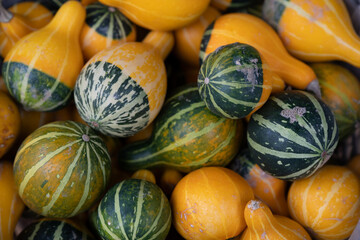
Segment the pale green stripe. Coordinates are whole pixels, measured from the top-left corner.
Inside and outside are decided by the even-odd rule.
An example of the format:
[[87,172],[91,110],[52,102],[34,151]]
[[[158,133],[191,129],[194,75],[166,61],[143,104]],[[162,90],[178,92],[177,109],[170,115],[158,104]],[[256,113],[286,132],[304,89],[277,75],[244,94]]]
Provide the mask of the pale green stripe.
[[210,79],[210,84],[222,85],[232,87],[238,89],[242,89],[248,87],[255,87],[264,88],[264,85],[243,83],[232,81],[234,82],[226,81],[211,81]]
[[106,12],[104,13],[103,13],[102,17],[98,19],[98,21],[92,26],[90,27],[96,30],[107,17],[108,17],[109,13],[110,12]]
[[[209,58],[206,62],[206,66],[205,64],[207,76],[209,76],[210,77],[219,64],[224,58],[228,58],[229,57],[228,55],[230,51],[230,53],[234,50],[231,48],[227,48],[225,52],[222,52],[222,54],[217,56],[214,62],[208,60],[213,60]],[[218,53],[216,52],[217,50],[211,54],[211,58],[214,58],[214,54]],[[210,72],[208,70],[208,66],[211,65]],[[238,48],[240,49],[244,48],[242,47]]]
[[[222,115],[223,116],[227,118],[233,118],[233,116],[232,116],[227,113],[218,105],[216,100],[215,100],[213,95],[210,90],[211,86],[207,85],[206,88],[207,89],[209,93],[208,97],[210,97],[210,101],[217,111],[219,111]],[[219,91],[220,95],[223,95],[220,93]],[[205,104],[208,105],[208,103]],[[224,95],[223,97],[225,97]]]
[[54,234],[54,235],[53,239],[56,240],[64,239],[61,237],[63,227],[64,225],[64,221],[61,221],[61,223],[57,228]]
[[[84,129],[79,126],[84,126],[84,124],[75,122],[73,121],[67,121],[70,123],[76,128],[77,128],[77,130],[81,133],[83,133]],[[85,124],[85,128],[87,129],[90,127],[86,125]]]
[[111,43],[113,39],[114,22],[114,14],[110,14],[109,19],[109,24],[107,33],[106,38],[106,47],[110,47],[111,45]]
[[164,105],[169,102],[178,97],[186,94],[190,92],[198,92],[198,90],[197,86],[195,87],[193,87],[187,88],[181,91],[174,95],[173,95],[167,99]]
[[127,35],[123,26],[123,22],[122,21],[119,17],[118,15],[114,14],[111,15],[114,17],[120,28],[121,35],[123,36],[123,39],[126,39]]
[[[125,237],[126,240],[130,240],[129,239],[125,231],[123,221],[122,222],[121,210],[119,198],[119,194],[124,182],[124,181],[120,183],[116,190],[114,197],[114,207],[117,218],[119,223],[120,229],[122,233],[123,237]],[[113,239],[118,239],[118,237],[117,237]]]
[[44,125],[41,127],[41,129],[52,128],[54,127],[55,128],[65,129],[70,131],[76,134],[79,134],[77,135],[73,135],[78,137],[80,136],[81,138],[82,133],[77,131],[73,128],[63,125],[51,123]]
[[[95,154],[96,157],[98,161],[102,172],[103,178],[103,187],[105,188],[107,184],[107,177],[106,179],[107,175],[106,174],[104,165],[102,159],[101,159],[96,151],[96,149],[91,145],[94,143],[90,142],[90,146]],[[90,151],[88,153],[90,156]]]
[[162,227],[156,234],[152,235],[151,239],[150,237],[149,240],[156,239],[157,239],[157,237],[165,231],[166,231],[167,228],[170,223],[171,219],[171,215],[170,213],[166,222]]
[[161,216],[162,218],[162,213],[164,209],[164,196],[162,196],[161,199],[160,206],[160,210],[151,226],[147,232],[140,238],[137,239],[139,240],[143,240],[145,238],[151,233],[158,227],[158,223],[160,219]]
[[144,181],[140,181],[140,188],[138,196],[137,205],[135,210],[136,212],[135,218],[134,227],[132,238],[132,240],[135,240],[136,238],[137,233],[140,220],[140,219],[142,212],[142,208],[144,201],[144,189],[145,181],[143,180]]
[[[210,77],[212,78],[216,78],[220,77],[225,74],[227,74],[231,72],[236,72],[242,69],[246,69],[246,68],[250,69],[254,68],[254,65],[248,64],[245,64],[241,65],[236,65],[229,67],[228,66],[225,70],[219,71],[213,76]],[[255,65],[260,69],[262,70],[262,65],[260,64]],[[256,72],[255,74],[257,75]]]
[[38,232],[41,226],[42,222],[41,220],[40,222],[35,225],[35,228],[33,232],[29,237],[29,240],[33,240],[36,235]]
[[[90,142],[95,145],[100,149],[106,154],[107,159],[111,159],[111,158],[107,149],[105,149],[102,145],[97,142],[93,141]],[[96,149],[94,148],[94,152],[97,152],[95,151]]]
[[71,91],[69,91],[68,95],[61,101],[60,101],[55,105],[51,106],[47,108],[42,108],[42,111],[49,111],[53,110],[67,102],[69,98],[73,92]]
[[33,177],[37,170],[38,170],[45,164],[49,161],[56,155],[75,144],[83,140],[80,140],[82,139],[74,141],[73,141],[59,148],[53,152],[49,153],[42,159],[38,162],[32,167],[28,170],[23,180],[20,185],[19,190],[19,194],[22,198],[24,190],[28,183],[31,178]]
[[[60,183],[51,197],[51,201],[45,206],[42,209],[42,215],[45,215],[45,217],[58,199],[60,195],[64,189],[69,180],[70,179],[74,169],[76,166],[81,154],[84,147],[84,143],[82,143],[77,151],[77,153],[74,159],[68,168],[68,169],[65,175],[60,181]],[[77,200],[75,199],[74,199],[75,201]]]
[[91,13],[87,14],[86,15],[87,18],[91,17],[95,15],[102,14],[105,12],[104,9],[99,8],[98,6],[94,7],[94,6],[89,5],[85,8],[98,8],[99,10],[92,11]]
[[[102,201],[101,201],[97,209],[98,215],[100,222],[101,226],[99,227],[108,234],[109,234],[112,239],[119,239],[117,235],[116,235],[110,230],[105,222],[105,221],[101,212],[101,209]],[[128,240],[128,239],[125,234],[126,240]],[[122,227],[122,225],[119,226]]]

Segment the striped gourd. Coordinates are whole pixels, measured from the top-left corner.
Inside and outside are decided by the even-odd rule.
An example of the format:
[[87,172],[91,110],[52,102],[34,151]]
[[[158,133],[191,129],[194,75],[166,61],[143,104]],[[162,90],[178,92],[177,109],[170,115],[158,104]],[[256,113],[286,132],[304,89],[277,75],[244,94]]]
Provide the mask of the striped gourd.
[[64,107],[70,98],[77,77],[83,65],[83,58],[80,46],[79,38],[82,25],[85,18],[85,9],[79,2],[73,1],[69,1],[60,8],[49,24],[42,28],[29,34],[18,41],[5,58],[2,69],[4,79],[10,94],[28,110],[47,111],[55,110]]
[[257,1],[251,0],[211,0],[210,4],[215,7],[222,12],[236,12],[250,5],[255,4],[253,3]]
[[360,38],[356,33],[352,25],[350,17],[345,5],[344,1],[334,0],[265,0],[263,7],[263,18],[273,26],[277,31],[284,44],[290,53],[296,57],[305,61],[312,62],[340,60],[347,62],[357,67],[360,67]]
[[177,90],[166,102],[161,112],[154,123],[155,125],[152,135],[149,140],[132,143],[120,150],[119,155],[120,166],[129,170],[135,170],[155,166],[162,165],[171,167],[183,172],[189,172],[204,166],[224,166],[229,163],[239,150],[239,143],[242,136],[242,122],[235,120],[218,117],[209,111],[200,97],[196,86],[187,86]]
[[93,128],[99,131],[105,135],[116,137],[125,137],[133,135],[145,128],[153,121],[159,112],[164,102],[167,86],[167,79],[165,66],[163,61],[172,48],[175,40],[171,32],[150,32],[142,42],[126,42],[103,50],[90,59],[83,68],[76,82],[74,93],[76,107],[82,119]]
[[258,51],[253,47],[249,45],[236,42],[231,44],[223,45],[208,55],[201,66],[197,81],[200,95],[208,108],[215,114],[222,117],[234,119],[238,119],[243,118],[251,114],[261,107],[266,101],[270,95],[272,88],[272,82],[268,68]]
[[338,130],[334,115],[329,107],[324,103],[313,95],[307,92],[298,90],[290,90],[281,92],[270,97],[263,107],[253,114],[250,119],[247,131],[247,138],[251,157],[263,170],[271,175],[284,180],[292,180],[307,177],[311,175],[328,161],[337,146],[338,140]]
[[314,239],[325,240],[340,240],[347,239],[351,234],[355,228],[360,218],[360,180],[351,170],[344,166],[326,165],[313,175],[307,178],[294,181],[290,187],[288,195],[288,204],[291,217],[307,229]]
[[71,222],[63,220],[47,219],[42,219],[42,220],[34,222],[30,224],[24,229],[21,232],[16,239],[19,240],[95,240],[93,238],[83,231],[74,226]]
[[99,199],[101,195],[106,188],[110,175],[110,157],[104,141],[91,128],[80,123],[69,121],[59,121],[47,124],[37,129],[24,140],[17,152],[14,163],[15,183],[19,190],[19,195],[30,209],[39,214],[44,216],[55,217],[70,217],[86,210]]
[[320,84],[322,96],[322,100],[330,107],[334,114],[339,130],[339,138],[343,139],[353,133],[356,127],[359,127],[360,113],[360,84],[358,79],[347,69],[339,65],[332,63],[316,63],[310,65],[316,73]]
[[113,186],[105,195],[97,208],[93,213],[91,219],[97,233],[103,239],[153,239],[160,240],[165,239],[170,229],[171,223],[171,210],[169,202],[166,196],[158,186],[145,180],[135,179],[127,179]]
[[89,59],[98,52],[104,49],[117,44],[128,41],[135,41],[136,35],[135,25],[130,22],[118,9],[104,5],[98,2],[86,6],[86,16],[85,23],[82,29],[81,36],[80,35],[82,49],[85,59]]

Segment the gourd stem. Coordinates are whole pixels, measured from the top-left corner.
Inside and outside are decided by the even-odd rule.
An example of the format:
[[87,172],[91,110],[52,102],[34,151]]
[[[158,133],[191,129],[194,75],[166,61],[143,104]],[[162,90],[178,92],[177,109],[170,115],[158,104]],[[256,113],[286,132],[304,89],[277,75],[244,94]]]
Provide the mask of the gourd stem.
[[150,45],[156,49],[157,49],[163,60],[166,58],[171,51],[173,47],[175,42],[173,33],[169,32],[159,31],[152,31],[147,34],[147,35],[143,40],[142,42]]
[[2,0],[0,0],[0,22],[2,22],[6,23],[10,22],[14,15],[13,14],[13,13],[4,8],[2,4]]
[[309,83],[306,88],[306,90],[313,92],[315,95],[321,99],[321,92],[319,83],[318,79],[315,79]]

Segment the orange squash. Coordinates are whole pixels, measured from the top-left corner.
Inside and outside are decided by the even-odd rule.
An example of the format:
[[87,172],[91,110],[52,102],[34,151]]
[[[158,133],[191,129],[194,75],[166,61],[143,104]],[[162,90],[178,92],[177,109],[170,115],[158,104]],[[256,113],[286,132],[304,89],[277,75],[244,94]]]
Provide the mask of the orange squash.
[[0,240],[9,240],[13,238],[15,227],[20,217],[25,206],[18,194],[17,188],[16,188],[14,180],[12,163],[7,161],[0,161],[0,200]]
[[329,240],[342,240],[350,236],[356,225],[360,217],[360,180],[352,171],[345,167],[332,165],[325,165],[313,175],[307,178],[299,180],[295,180],[290,187],[288,195],[288,204],[291,217],[297,221],[302,225],[313,235],[314,239]]
[[156,184],[156,180],[155,175],[149,170],[145,169],[141,169],[136,171],[131,175],[131,178],[136,179],[142,179],[150,182]]
[[161,174],[159,185],[165,194],[170,197],[173,190],[179,181],[182,179],[183,175],[182,173],[174,169],[170,168],[165,168],[163,172]]
[[271,211],[267,205],[262,202],[258,200],[252,200],[247,203],[244,212],[245,219],[247,227],[241,236],[240,240],[276,239],[293,240],[311,240],[311,237],[301,225],[295,221],[289,218],[282,216],[273,215]]
[[205,167],[191,172],[179,181],[171,195],[171,203],[173,215],[173,222],[176,229],[185,239],[199,239],[203,240],[210,239],[226,239],[238,236],[243,231],[246,226],[244,215],[244,209],[247,202],[255,198],[252,190],[248,183],[237,173],[229,169],[221,167]]
[[349,14],[343,1],[335,0],[293,0],[289,1],[281,0],[265,0],[263,8],[263,17],[277,29],[279,35],[290,53],[302,60],[312,62],[338,60],[342,60],[360,68],[360,39],[353,28]]

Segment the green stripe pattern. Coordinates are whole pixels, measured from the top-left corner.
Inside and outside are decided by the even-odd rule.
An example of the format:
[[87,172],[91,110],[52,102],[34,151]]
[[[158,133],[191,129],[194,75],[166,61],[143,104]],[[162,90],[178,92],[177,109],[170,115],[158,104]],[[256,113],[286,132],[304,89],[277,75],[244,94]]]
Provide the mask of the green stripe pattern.
[[208,55],[201,66],[197,81],[200,95],[203,100],[212,113],[225,118],[236,119],[244,118],[254,110],[258,105],[263,92],[263,76],[262,61],[259,52],[250,45],[238,43],[233,43],[220,47]]
[[199,57],[200,66],[201,66],[205,58],[206,49],[210,40],[211,36],[215,23],[216,20],[214,20],[206,29],[203,35],[200,46]]
[[166,101],[159,115],[155,120],[153,133],[150,139],[146,141],[137,142],[126,146],[120,150],[119,157],[120,166],[128,170],[135,170],[160,165],[172,167],[183,172],[189,172],[204,166],[224,166],[229,163],[239,150],[239,144],[242,127],[241,123],[237,120],[222,118],[215,115],[209,111],[200,97],[197,86],[192,85],[180,88]]
[[106,146],[104,142],[91,128],[80,123],[69,121],[60,121],[47,124],[37,129],[24,140],[17,153],[14,164],[14,172],[15,182],[19,190],[19,195],[27,206],[35,212],[43,216],[60,218],[73,216],[88,209],[97,201],[105,190],[110,176],[110,168],[111,160]]
[[19,240],[93,240],[95,239],[84,232],[80,231],[80,230],[69,223],[61,220],[44,220],[37,221],[30,224],[21,232],[17,238]]
[[171,223],[171,210],[169,202],[166,196],[158,186],[148,181],[137,179],[127,179],[117,184],[108,191],[101,201],[98,207],[91,217],[92,223],[99,236],[103,239],[145,240],[160,240],[165,239],[170,229]]
[[251,158],[266,172],[275,177],[285,180],[293,180],[307,177],[311,175],[328,161],[337,146],[338,140],[338,128],[333,114],[329,107],[319,99],[310,93],[303,91],[291,90],[293,91],[286,91],[276,94],[269,98],[265,105],[252,115],[248,125],[247,133],[247,137]]

